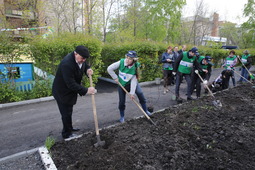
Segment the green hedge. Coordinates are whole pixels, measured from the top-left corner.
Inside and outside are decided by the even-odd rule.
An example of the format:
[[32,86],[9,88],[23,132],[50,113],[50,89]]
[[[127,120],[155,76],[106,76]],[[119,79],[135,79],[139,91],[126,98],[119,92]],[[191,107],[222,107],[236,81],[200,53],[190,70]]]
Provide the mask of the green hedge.
[[159,56],[161,59],[161,55],[163,51],[167,48],[167,45],[159,43],[149,42],[145,41],[143,42],[126,43],[120,44],[105,44],[102,50],[102,60],[104,64],[103,63],[102,71],[102,75],[106,77],[110,77],[109,76],[107,72],[107,67],[111,64],[121,59],[121,58],[125,58],[125,54],[129,51],[132,50],[136,51],[139,57],[139,60],[138,60],[141,64],[141,76],[140,81],[149,81],[153,80],[157,77],[162,77],[162,66],[159,62]]
[[[202,47],[198,47],[199,51],[200,54],[203,55],[208,55],[212,57],[213,59],[213,61],[211,61],[215,64],[214,66],[215,68],[219,67],[223,64],[223,60],[229,55],[230,50],[222,49],[214,49],[207,47],[206,47],[200,46]],[[247,49],[252,56],[253,60],[253,65],[255,62],[255,49]],[[245,49],[235,49],[236,55],[242,56]],[[237,64],[240,65],[240,64],[241,63]]]
[[[101,42],[93,37],[86,36],[83,34],[76,34],[66,33],[58,36],[55,36],[47,37],[47,39],[44,39],[40,37],[35,39],[30,43],[30,47],[32,55],[35,61],[35,65],[41,69],[53,75],[55,75],[57,68],[58,65],[63,58],[69,53],[73,52],[76,46],[80,45],[84,45],[85,46],[89,49],[91,57],[88,60],[88,62],[91,66],[94,71],[93,79],[95,83],[100,75],[101,65],[102,65],[101,56],[102,45]],[[85,81],[87,86],[89,81]]]

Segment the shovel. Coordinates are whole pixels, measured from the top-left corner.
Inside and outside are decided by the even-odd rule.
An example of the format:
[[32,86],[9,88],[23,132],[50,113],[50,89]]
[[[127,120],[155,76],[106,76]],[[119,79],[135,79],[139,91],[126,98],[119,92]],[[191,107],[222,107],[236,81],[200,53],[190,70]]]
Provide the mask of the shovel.
[[[252,78],[250,79],[255,79],[253,75],[247,68],[239,57],[238,58],[240,62],[241,62],[243,66],[247,71],[248,72],[250,77]],[[246,80],[247,80],[247,79],[246,78]]]
[[[94,117],[95,127],[96,133],[97,143],[94,144],[95,147],[102,146],[106,145],[105,144],[105,141],[101,141],[100,137],[98,124],[97,115],[96,109],[95,98],[94,94],[91,95],[92,100],[93,110]],[[89,75],[90,85],[92,88],[93,86],[93,84],[91,75]]]
[[[148,120],[150,120],[151,123],[156,126],[156,124],[145,112],[139,104],[135,99],[131,100],[134,102],[143,113]],[[131,97],[131,96],[127,90],[119,83],[121,82],[118,82],[118,84],[126,93],[127,94]]]
[[234,72],[244,79],[248,82],[253,85],[253,83],[252,82],[248,80],[237,72],[233,70]]
[[[222,102],[221,104],[220,100],[216,100],[216,99],[212,92],[206,83],[205,86],[209,92],[212,97],[214,98],[213,103],[213,105],[217,107],[218,108],[222,107]],[[199,77],[202,82],[204,81],[200,74],[199,74],[198,70],[195,70],[195,72]]]

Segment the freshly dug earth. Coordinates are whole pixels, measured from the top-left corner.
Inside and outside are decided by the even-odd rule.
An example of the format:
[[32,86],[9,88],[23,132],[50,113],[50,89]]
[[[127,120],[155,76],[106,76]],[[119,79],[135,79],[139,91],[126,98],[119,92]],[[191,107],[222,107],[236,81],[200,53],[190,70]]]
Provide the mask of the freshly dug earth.
[[58,169],[89,169],[93,170],[104,169],[148,169],[152,170],[167,169],[254,169],[255,165],[255,89],[250,84],[246,84],[227,90],[217,93],[216,98],[220,100],[223,105],[221,109],[216,108],[212,103],[212,98],[208,96],[197,100],[184,103],[154,114],[152,119],[157,123],[157,127],[144,118],[135,119],[111,128],[100,130],[101,139],[106,141],[105,147],[94,148],[93,144],[96,143],[96,138],[94,133],[88,134],[80,138],[69,141],[58,142],[51,149],[53,160]]

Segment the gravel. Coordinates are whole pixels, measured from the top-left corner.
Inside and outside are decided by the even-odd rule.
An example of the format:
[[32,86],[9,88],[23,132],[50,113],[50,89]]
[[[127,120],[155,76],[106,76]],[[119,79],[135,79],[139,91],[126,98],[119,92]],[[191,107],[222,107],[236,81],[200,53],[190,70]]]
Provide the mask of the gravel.
[[41,160],[40,156],[38,152],[34,152],[34,153],[21,157],[14,159],[16,158],[10,159],[12,160],[0,162],[0,170],[45,170],[44,166]]

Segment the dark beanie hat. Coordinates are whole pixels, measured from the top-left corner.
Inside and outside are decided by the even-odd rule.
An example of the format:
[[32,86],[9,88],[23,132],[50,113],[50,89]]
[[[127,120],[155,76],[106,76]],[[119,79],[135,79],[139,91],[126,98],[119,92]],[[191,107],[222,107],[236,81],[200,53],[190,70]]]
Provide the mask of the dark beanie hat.
[[90,56],[88,49],[84,46],[82,45],[80,45],[75,48],[75,52],[82,56],[84,58],[89,58]]

